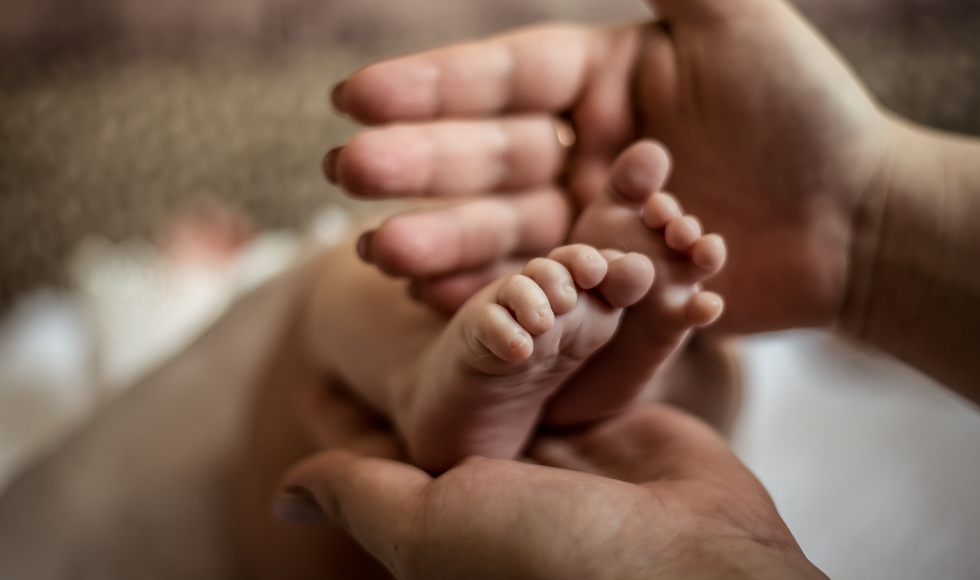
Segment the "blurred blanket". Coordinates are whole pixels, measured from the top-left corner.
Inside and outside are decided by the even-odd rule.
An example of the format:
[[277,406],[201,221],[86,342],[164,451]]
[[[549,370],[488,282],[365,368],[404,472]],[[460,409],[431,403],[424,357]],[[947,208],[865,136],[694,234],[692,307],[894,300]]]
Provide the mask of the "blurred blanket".
[[216,579],[236,577],[233,550],[227,535],[220,485],[239,441],[250,388],[261,375],[272,346],[277,342],[294,290],[291,274],[285,274],[242,298],[210,329],[181,353],[103,410],[80,432],[19,476],[0,499],[0,578],[7,580],[86,578],[115,579]]

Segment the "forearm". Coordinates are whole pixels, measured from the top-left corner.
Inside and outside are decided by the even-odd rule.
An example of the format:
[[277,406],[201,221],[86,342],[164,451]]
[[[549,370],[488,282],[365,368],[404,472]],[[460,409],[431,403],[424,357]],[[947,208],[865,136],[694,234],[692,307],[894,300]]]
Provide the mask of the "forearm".
[[980,258],[980,141],[931,131],[899,122],[893,126],[891,143],[883,157],[879,171],[856,215],[849,292],[842,318],[842,330],[893,355],[927,373],[973,401],[980,403]]

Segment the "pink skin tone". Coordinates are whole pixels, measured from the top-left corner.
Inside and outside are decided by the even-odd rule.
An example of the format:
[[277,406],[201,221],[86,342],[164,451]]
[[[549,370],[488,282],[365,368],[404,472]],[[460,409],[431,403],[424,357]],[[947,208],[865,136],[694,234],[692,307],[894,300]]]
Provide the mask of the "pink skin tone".
[[700,223],[695,217],[684,214],[675,197],[660,191],[669,174],[670,160],[665,150],[655,142],[641,141],[627,149],[612,165],[609,185],[584,208],[570,235],[571,240],[640,253],[651,259],[657,273],[652,292],[629,309],[615,338],[578,374],[563,389],[562,396],[554,401],[545,417],[546,423],[554,425],[572,425],[621,412],[639,396],[669,359],[681,348],[693,329],[708,326],[720,317],[724,303],[719,295],[701,289],[701,283],[721,271],[726,259],[725,243],[717,234],[702,235]]
[[[322,369],[335,369],[357,393],[391,419],[414,463],[431,472],[442,472],[469,454],[508,460],[517,457],[541,422],[559,426],[579,425],[609,416],[627,408],[684,344],[692,329],[712,323],[722,313],[722,298],[700,289],[700,282],[719,271],[725,260],[725,245],[717,235],[702,235],[696,219],[683,213],[671,196],[657,192],[669,171],[669,160],[660,146],[643,141],[627,151],[613,167],[609,186],[585,209],[573,235],[582,243],[562,246],[481,288],[446,322],[426,309],[376,293],[392,284],[369,266],[345,262],[322,267],[325,276],[310,305],[311,337]],[[630,345],[596,352],[624,336]],[[362,348],[387,356],[369,360]],[[619,233],[613,238],[602,233],[613,229]],[[393,342],[403,335],[412,340]]]
[[[667,176],[670,161],[661,146],[643,141],[625,152],[612,168],[610,185],[586,207],[573,232],[573,240],[596,243],[564,246],[526,264],[520,274],[506,275],[480,290],[459,309],[437,339],[419,355],[416,361],[391,375],[376,398],[402,435],[414,463],[432,472],[441,472],[468,455],[507,459],[517,457],[545,414],[546,423],[560,426],[579,425],[615,414],[628,407],[681,346],[693,328],[709,325],[720,316],[723,306],[720,296],[700,289],[701,281],[719,271],[725,260],[725,246],[719,235],[702,235],[696,219],[683,213],[674,199],[658,191]],[[626,345],[604,350],[585,372],[575,373],[612,339]],[[594,247],[618,248],[598,251]]]
[[624,309],[646,295],[654,279],[653,266],[645,256],[610,250],[598,251],[584,244],[557,248],[546,258],[532,259],[519,274],[505,276],[479,291],[456,313],[438,339],[422,353],[417,362],[392,378],[389,410],[415,464],[438,473],[470,454],[507,459],[517,457],[538,425],[543,407],[573,372],[614,335]]
[[[485,212],[441,208],[393,218],[364,240],[359,253],[388,273],[413,278],[417,295],[453,312],[510,260],[566,244],[575,213],[561,189],[584,210],[608,183],[613,160],[639,137],[654,138],[668,146],[677,163],[668,188],[708,229],[722,233],[731,250],[728,267],[708,283],[728,301],[718,328],[743,333],[806,326],[830,326],[920,368],[974,401],[980,401],[978,266],[980,262],[980,142],[918,127],[884,112],[812,26],[782,0],[652,0],[659,22],[607,28],[541,27],[380,63],[353,74],[333,95],[339,110],[375,127],[370,138],[326,156],[325,173],[355,194],[389,197],[476,195],[494,217],[493,227],[479,228]],[[365,459],[339,449],[309,458],[282,479],[283,502],[323,508],[399,578],[463,577],[532,578],[609,578],[824,577],[806,562],[763,491],[710,429],[670,418],[676,411],[662,408],[622,413],[606,421],[629,429],[587,428],[570,453],[547,453],[534,444],[529,452],[542,466],[499,460],[467,461],[437,479],[403,463]],[[640,201],[627,190],[623,204],[655,225],[674,212],[671,200],[652,191]],[[343,350],[366,318],[346,326],[338,315],[340,340],[330,343],[334,370],[352,375],[359,350]],[[412,343],[367,328],[378,349],[357,376],[367,384],[393,349],[412,350]],[[455,122],[456,158],[437,147],[399,167],[398,151],[423,151],[441,125]],[[578,140],[572,149],[534,129],[542,118],[570,120]],[[413,315],[412,336],[434,336],[444,327],[419,309]],[[688,219],[671,228],[663,230],[681,248],[695,227]],[[312,542],[306,555],[351,553],[347,547]],[[514,145],[541,162],[531,173],[509,152]],[[623,337],[632,319],[642,323],[645,299],[623,315]],[[414,147],[385,148],[389,130]],[[678,253],[696,266],[710,265],[699,252]],[[660,285],[662,254],[636,249],[653,260]],[[368,173],[388,180],[358,191]],[[632,371],[638,384],[647,370],[637,365]],[[333,447],[356,444],[334,437]],[[562,408],[557,394],[550,414]],[[623,533],[610,542],[609,528]],[[629,388],[614,398],[628,401]]]
[[[636,409],[572,434],[538,437],[528,449],[534,463],[471,457],[437,478],[405,463],[364,455],[362,440],[378,438],[375,432],[348,439],[344,446],[307,457],[288,471],[279,482],[276,510],[283,517],[306,526],[288,526],[298,531],[346,530],[398,580],[443,578],[579,580],[583,578],[680,580],[736,577],[760,580],[828,580],[803,554],[763,488],[713,429],[678,410],[663,405]],[[352,547],[324,541],[315,555],[330,554],[329,561],[348,558]],[[381,577],[374,566],[359,572],[358,578]],[[301,577],[324,578],[310,573]]]

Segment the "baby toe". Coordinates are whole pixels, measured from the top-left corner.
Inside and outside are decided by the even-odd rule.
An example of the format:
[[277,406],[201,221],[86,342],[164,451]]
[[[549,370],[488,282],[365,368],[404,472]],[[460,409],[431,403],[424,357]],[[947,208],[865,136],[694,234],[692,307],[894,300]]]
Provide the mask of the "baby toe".
[[698,221],[693,217],[688,215],[675,218],[669,221],[665,227],[664,237],[668,247],[676,251],[683,252],[691,247],[701,236],[701,227]]
[[564,314],[572,310],[577,302],[578,295],[572,275],[562,264],[553,260],[544,258],[535,258],[528,262],[524,269],[522,274],[530,279],[542,289],[550,302],[552,312],[557,316]]
[[672,220],[682,215],[682,211],[679,203],[672,195],[662,192],[658,192],[649,198],[642,209],[642,218],[645,225],[651,229],[659,229],[663,228]]
[[704,271],[706,275],[714,274],[722,269],[727,257],[727,250],[723,238],[716,234],[708,234],[696,240],[692,246],[690,251],[690,255],[693,262]]
[[608,304],[615,308],[623,308],[633,305],[645,296],[653,284],[654,278],[654,266],[650,259],[642,254],[616,252],[619,256],[613,256],[611,251],[603,251],[609,263],[607,274],[597,288],[598,292]]
[[610,184],[613,191],[629,202],[636,203],[641,203],[663,187],[669,173],[671,163],[667,151],[658,143],[648,140],[644,140],[636,143],[627,148],[614,162],[610,170]]
[[472,319],[469,327],[473,337],[496,356],[505,361],[516,362],[527,359],[533,353],[533,338],[517,322],[506,308],[498,304],[488,303],[478,309]]
[[595,288],[605,277],[608,267],[607,262],[595,248],[582,244],[573,244],[555,249],[549,254],[548,258],[564,266],[570,273],[574,281],[580,288],[587,289]]
[[512,275],[503,283],[498,291],[497,300],[499,304],[513,313],[516,320],[525,330],[533,335],[543,334],[553,327],[555,319],[548,297],[539,285],[525,275]]
[[724,307],[724,301],[718,294],[706,291],[701,291],[694,294],[687,303],[686,310],[686,315],[690,324],[695,327],[703,327],[711,324],[717,320],[722,314]]

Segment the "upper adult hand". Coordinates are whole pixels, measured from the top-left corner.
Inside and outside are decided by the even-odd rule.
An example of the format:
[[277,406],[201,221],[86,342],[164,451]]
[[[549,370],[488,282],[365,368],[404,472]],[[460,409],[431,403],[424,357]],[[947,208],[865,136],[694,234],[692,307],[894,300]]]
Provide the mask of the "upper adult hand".
[[[362,69],[337,88],[334,97],[338,108],[364,123],[387,124],[362,134],[325,158],[326,173],[355,195],[374,197],[444,197],[467,193],[494,193],[478,210],[468,205],[393,218],[361,244],[362,254],[389,273],[417,278],[416,288],[431,301],[452,308],[474,284],[457,284],[445,275],[468,270],[470,278],[482,279],[479,268],[512,254],[531,253],[560,242],[571,215],[557,190],[566,185],[576,203],[584,203],[601,187],[612,159],[639,135],[662,140],[674,157],[675,171],[667,187],[710,229],[725,236],[730,252],[728,267],[707,285],[726,297],[727,310],[718,327],[743,332],[833,323],[846,298],[854,213],[884,154],[891,126],[840,59],[793,9],[781,0],[653,0],[660,21],[647,25],[608,28],[546,27],[388,61]],[[552,124],[559,117],[571,122],[578,140],[566,156]]]
[[540,438],[529,453],[539,464],[472,458],[435,479],[418,469],[400,462],[365,457],[343,450],[327,451],[302,462],[283,477],[279,512],[306,519],[326,511],[399,579],[431,578],[714,578],[740,571],[747,578],[825,578],[803,555],[762,486],[709,427],[679,411],[664,407],[647,407],[616,418],[578,435]]

